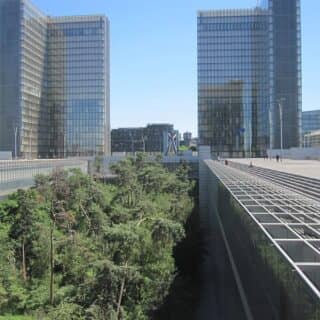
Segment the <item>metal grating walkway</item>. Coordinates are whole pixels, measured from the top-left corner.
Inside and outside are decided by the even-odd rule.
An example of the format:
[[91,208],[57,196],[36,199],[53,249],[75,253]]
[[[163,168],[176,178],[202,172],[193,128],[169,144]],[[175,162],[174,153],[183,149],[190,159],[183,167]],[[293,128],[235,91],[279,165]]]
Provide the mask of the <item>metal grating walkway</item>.
[[316,200],[320,200],[320,180],[289,173],[287,173],[275,170],[264,168],[257,166],[250,167],[247,165],[231,161],[230,160],[230,166],[260,177],[275,183],[293,190]]
[[261,178],[211,160],[207,160],[206,164],[213,172],[272,242],[276,247],[308,285],[316,295],[320,298],[320,201],[311,199],[303,195],[265,180]]

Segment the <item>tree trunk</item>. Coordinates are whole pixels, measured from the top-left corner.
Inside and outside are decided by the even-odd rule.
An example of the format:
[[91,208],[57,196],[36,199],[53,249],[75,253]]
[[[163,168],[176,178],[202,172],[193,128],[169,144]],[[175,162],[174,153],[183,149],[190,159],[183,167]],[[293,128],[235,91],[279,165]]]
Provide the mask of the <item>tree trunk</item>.
[[25,246],[25,241],[23,238],[22,243],[22,276],[24,281],[28,280],[27,279],[26,267],[26,263]]
[[54,253],[53,238],[54,222],[50,228],[50,283],[49,296],[50,304],[53,305],[54,301]]
[[[124,292],[125,284],[126,277],[124,275],[121,285],[118,299],[117,305],[116,318],[119,320],[120,318],[119,319],[120,313],[120,309],[121,305]],[[128,264],[126,261],[125,268],[126,269]]]

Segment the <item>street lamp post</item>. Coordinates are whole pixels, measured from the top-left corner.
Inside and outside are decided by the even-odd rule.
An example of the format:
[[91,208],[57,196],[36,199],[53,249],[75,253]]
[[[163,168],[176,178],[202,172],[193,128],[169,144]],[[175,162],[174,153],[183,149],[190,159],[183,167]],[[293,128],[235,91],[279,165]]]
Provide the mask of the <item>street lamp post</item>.
[[18,127],[16,126],[14,126],[14,158],[16,161],[17,157],[17,141]]
[[284,98],[279,98],[281,99],[278,99],[279,112],[280,118],[280,144],[281,154],[281,158],[283,158],[283,104]]
[[30,129],[29,136],[29,143],[30,155],[30,159],[32,159],[32,135],[31,137],[32,133]]
[[250,155],[250,158],[252,158],[252,123],[250,123],[250,133],[249,131],[250,135],[249,148]]
[[269,108],[269,147],[270,153],[271,155],[272,145],[272,127],[271,129],[272,123],[272,114],[271,105]]

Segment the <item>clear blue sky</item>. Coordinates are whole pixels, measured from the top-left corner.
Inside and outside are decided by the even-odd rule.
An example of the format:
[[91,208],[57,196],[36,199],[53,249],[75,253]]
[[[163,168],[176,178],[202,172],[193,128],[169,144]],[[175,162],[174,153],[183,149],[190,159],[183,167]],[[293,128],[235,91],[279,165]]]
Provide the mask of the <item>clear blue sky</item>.
[[[32,0],[45,13],[52,15],[69,15],[103,13],[109,17],[111,25],[111,124],[112,128],[127,126],[142,126],[147,123],[160,122],[174,123],[180,131],[190,131],[197,134],[197,83],[196,50],[196,12],[200,9],[212,9],[242,7],[255,7],[257,0],[78,0]],[[320,89],[319,85],[320,61],[320,43],[319,39],[320,27],[320,0],[302,0],[302,20],[303,110],[320,109]]]

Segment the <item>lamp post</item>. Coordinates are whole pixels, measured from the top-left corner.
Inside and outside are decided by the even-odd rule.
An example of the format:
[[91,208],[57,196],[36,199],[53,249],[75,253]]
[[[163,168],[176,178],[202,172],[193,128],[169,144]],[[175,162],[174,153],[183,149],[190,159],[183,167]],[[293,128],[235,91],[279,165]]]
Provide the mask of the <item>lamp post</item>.
[[272,113],[271,106],[269,106],[269,147],[270,153],[271,155],[272,145],[272,127],[271,129],[272,123]]
[[278,101],[279,112],[280,118],[280,143],[281,155],[281,159],[283,155],[283,103],[285,99],[283,98],[279,98]]
[[244,134],[246,130],[244,127],[240,127],[238,131],[237,140],[237,150],[241,149],[240,148],[240,141],[239,141],[241,137],[241,134]]
[[252,121],[250,124],[250,133],[249,131],[250,135],[249,148],[250,152],[249,150],[250,154],[250,158],[252,158]]
[[30,155],[30,159],[32,159],[32,132],[30,129],[29,136],[29,143]]
[[16,161],[17,157],[17,143],[18,127],[16,126],[14,126],[14,158]]

